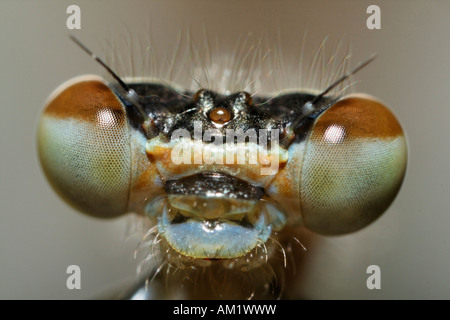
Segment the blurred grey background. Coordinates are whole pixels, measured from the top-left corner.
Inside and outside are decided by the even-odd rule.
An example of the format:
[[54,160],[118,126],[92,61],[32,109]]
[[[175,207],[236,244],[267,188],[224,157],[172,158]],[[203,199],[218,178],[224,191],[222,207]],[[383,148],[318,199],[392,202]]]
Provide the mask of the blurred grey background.
[[[62,82],[81,74],[104,74],[103,70],[67,38],[69,33],[77,36],[101,57],[116,53],[128,55],[127,47],[119,44],[128,37],[148,39],[149,33],[159,52],[172,49],[181,30],[189,28],[194,36],[200,37],[204,31],[219,38],[223,45],[234,46],[238,35],[253,34],[280,35],[283,53],[288,57],[296,55],[304,33],[307,28],[306,53],[313,52],[327,35],[332,44],[343,37],[351,43],[352,65],[374,53],[378,53],[377,60],[357,75],[356,91],[372,94],[385,102],[399,118],[407,134],[409,145],[409,160],[407,173],[402,189],[390,209],[378,220],[366,229],[344,237],[323,238],[320,249],[311,254],[305,283],[299,289],[305,298],[414,299],[450,298],[450,171],[448,167],[450,156],[449,140],[450,98],[450,1],[440,1],[236,1],[189,0],[165,1],[4,1],[0,2],[0,88],[1,94],[0,159],[0,299],[68,299],[91,298],[126,279],[133,279],[136,265],[132,254],[140,238],[128,235],[129,217],[108,221],[96,220],[80,214],[66,205],[49,186],[39,166],[36,149],[36,125],[46,98]],[[366,7],[376,3],[381,9],[381,30],[367,30],[366,25]],[[66,28],[67,6],[77,4],[81,9],[81,30],[71,32]],[[66,285],[66,267],[73,264],[81,267],[81,290],[67,290]],[[381,267],[381,290],[368,290],[366,286],[366,267],[373,264]],[[111,53],[106,44],[111,43],[117,52]]]

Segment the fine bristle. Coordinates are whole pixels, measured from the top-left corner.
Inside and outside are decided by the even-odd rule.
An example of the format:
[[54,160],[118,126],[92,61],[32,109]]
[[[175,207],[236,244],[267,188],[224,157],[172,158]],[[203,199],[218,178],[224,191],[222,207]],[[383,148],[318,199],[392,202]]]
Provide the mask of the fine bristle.
[[[273,96],[285,91],[301,91],[313,93],[320,93],[338,79],[347,73],[350,59],[350,45],[345,49],[344,40],[340,39],[336,44],[329,46],[327,37],[317,46],[309,43],[306,33],[295,42],[290,41],[292,50],[282,50],[283,38],[266,35],[247,34],[236,37],[234,43],[223,44],[216,36],[208,35],[205,30],[202,37],[194,37],[189,30],[181,33],[173,40],[174,46],[166,53],[150,40],[144,41],[128,37],[122,41],[108,45],[108,52],[114,52],[107,57],[107,62],[120,74],[122,79],[131,79],[135,82],[156,81],[171,85],[175,88],[193,92],[203,88],[212,90],[225,94],[241,91],[246,91],[253,95]],[[351,78],[347,78],[329,92],[330,94],[345,93],[352,85]],[[310,52],[307,47],[317,48]],[[299,52],[295,57],[292,52]]]

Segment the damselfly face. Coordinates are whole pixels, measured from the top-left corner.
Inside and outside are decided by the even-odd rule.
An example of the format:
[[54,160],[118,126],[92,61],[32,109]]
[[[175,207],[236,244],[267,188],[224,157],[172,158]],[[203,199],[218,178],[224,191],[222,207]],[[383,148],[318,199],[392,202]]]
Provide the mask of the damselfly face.
[[271,255],[269,239],[293,225],[300,225],[319,234],[336,235],[357,231],[377,219],[393,201],[401,185],[406,167],[406,142],[402,129],[394,115],[381,103],[372,97],[363,95],[337,96],[299,92],[271,95],[241,91],[225,94],[204,88],[195,92],[157,81],[147,82],[126,81],[122,84],[110,83],[96,76],[84,76],[70,80],[52,94],[41,117],[38,135],[39,152],[42,166],[51,184],[64,199],[83,212],[96,217],[110,218],[133,212],[147,216],[153,224],[159,238],[157,243],[170,262],[182,261],[183,265],[205,265],[219,262],[228,269],[245,266],[245,270],[252,270],[265,263]]

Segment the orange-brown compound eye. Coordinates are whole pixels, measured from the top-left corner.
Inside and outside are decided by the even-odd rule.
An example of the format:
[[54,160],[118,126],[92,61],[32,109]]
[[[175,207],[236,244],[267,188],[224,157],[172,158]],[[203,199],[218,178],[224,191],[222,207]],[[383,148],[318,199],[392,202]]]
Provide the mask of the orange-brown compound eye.
[[379,217],[388,207],[394,199],[401,185],[405,173],[407,158],[406,140],[402,129],[396,118],[384,105],[369,97],[356,95],[343,98],[318,117],[307,141],[301,176],[300,197],[304,222],[309,229],[324,234],[343,234],[361,229]]
[[49,180],[56,191],[73,206],[82,211],[91,215],[101,217],[114,217],[126,212],[128,205],[128,199],[130,191],[131,165],[130,133],[125,110],[118,98],[100,78],[83,76],[72,80],[62,85],[51,97],[41,117],[38,130],[38,146],[41,164]]
[[209,118],[214,122],[218,124],[223,124],[229,122],[231,119],[231,113],[225,108],[219,107],[215,107],[217,108],[212,109],[209,114]]

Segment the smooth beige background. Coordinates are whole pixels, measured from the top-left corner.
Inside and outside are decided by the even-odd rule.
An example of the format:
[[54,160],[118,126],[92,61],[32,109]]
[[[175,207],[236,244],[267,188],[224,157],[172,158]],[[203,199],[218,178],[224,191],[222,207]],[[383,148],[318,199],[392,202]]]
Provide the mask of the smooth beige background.
[[[397,299],[412,298],[450,298],[450,173],[449,169],[450,69],[450,2],[443,1],[199,1],[5,1],[0,2],[0,90],[1,94],[0,159],[0,299],[16,298],[61,299],[90,298],[125,279],[134,277],[133,251],[137,243],[137,238],[126,238],[128,220],[100,221],[79,214],[60,200],[50,187],[40,169],[37,159],[35,132],[39,114],[48,95],[62,82],[74,76],[87,73],[105,73],[68,39],[66,7],[77,3],[82,9],[82,30],[73,32],[101,56],[109,55],[105,41],[113,43],[117,51],[127,52],[126,46],[120,47],[123,37],[145,38],[150,33],[160,52],[174,45],[179,31],[188,28],[198,37],[204,27],[210,35],[218,35],[223,44],[232,46],[239,34],[281,34],[284,53],[293,57],[307,27],[308,31],[307,51],[312,52],[327,35],[333,44],[343,36],[352,43],[353,64],[375,52],[379,53],[376,61],[358,74],[357,91],[369,93],[385,101],[399,118],[407,133],[409,144],[409,165],[404,185],[391,208],[373,225],[353,235],[324,239],[321,250],[312,257],[305,284],[299,289],[304,297],[315,298]],[[72,264],[80,265],[82,273],[82,289],[70,291],[66,287],[66,267]],[[366,287],[366,267],[372,264],[380,265],[382,273],[382,289],[370,291]],[[366,7],[374,3],[381,7],[381,30],[370,31],[366,27]]]

